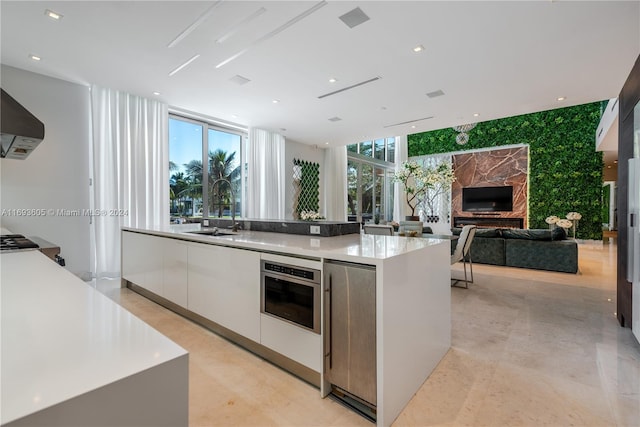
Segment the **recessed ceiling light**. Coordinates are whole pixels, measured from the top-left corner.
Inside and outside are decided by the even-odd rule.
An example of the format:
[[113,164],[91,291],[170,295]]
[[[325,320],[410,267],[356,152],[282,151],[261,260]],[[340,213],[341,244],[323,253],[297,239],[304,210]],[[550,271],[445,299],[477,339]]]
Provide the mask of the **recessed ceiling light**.
[[271,101],[273,102],[271,103],[276,104],[280,102],[278,99],[275,99]]
[[38,56],[33,54],[29,54],[28,57],[33,60],[36,61],[40,61],[41,59],[42,58]]
[[334,83],[338,81],[337,80],[336,78],[330,78],[329,81],[330,83]]
[[610,165],[608,165],[607,168],[609,168],[609,169],[613,167]]
[[412,125],[411,128],[414,129],[417,127],[414,125]]
[[557,101],[563,101],[567,98],[565,97],[559,97],[558,96]]
[[329,145],[329,142],[325,142],[325,145]]
[[417,53],[423,51],[425,49],[423,45],[419,45],[415,47],[414,46],[413,51]]
[[153,94],[154,95],[158,96],[162,94],[161,93],[157,91],[154,91]]
[[618,163],[618,160],[614,160],[614,163]]
[[62,19],[63,15],[48,9],[45,10],[45,15],[50,18],[56,20],[58,20]]
[[478,117],[479,115],[479,113],[474,113],[473,115],[474,117]]

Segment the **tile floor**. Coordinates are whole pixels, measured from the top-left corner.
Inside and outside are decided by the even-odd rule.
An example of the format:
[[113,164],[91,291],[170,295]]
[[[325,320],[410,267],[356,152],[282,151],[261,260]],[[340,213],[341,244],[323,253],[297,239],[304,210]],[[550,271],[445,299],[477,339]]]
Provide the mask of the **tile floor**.
[[[640,426],[640,347],[628,329],[619,327],[615,318],[615,288],[616,244],[580,244],[580,274],[576,275],[480,265],[474,265],[475,282],[468,290],[452,288],[452,347],[435,370],[396,420],[393,426],[537,426],[541,425],[564,426]],[[190,426],[369,426],[373,425],[332,400],[320,398],[317,389],[189,321],[126,289],[119,288],[119,281],[102,281],[95,286],[190,352]],[[454,266],[453,277],[462,273],[462,264]]]

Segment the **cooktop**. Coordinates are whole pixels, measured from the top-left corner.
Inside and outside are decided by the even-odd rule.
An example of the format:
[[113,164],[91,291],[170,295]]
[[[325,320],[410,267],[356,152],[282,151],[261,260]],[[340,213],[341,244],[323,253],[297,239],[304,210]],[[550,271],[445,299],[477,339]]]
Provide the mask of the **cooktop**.
[[39,245],[26,238],[22,235],[18,234],[12,234],[8,235],[0,235],[0,251],[11,250],[32,249],[39,248]]

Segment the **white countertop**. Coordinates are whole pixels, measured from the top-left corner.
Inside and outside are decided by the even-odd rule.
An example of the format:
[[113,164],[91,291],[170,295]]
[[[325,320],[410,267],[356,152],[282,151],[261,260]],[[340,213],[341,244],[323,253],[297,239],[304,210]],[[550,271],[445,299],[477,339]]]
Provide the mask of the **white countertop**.
[[[142,229],[123,227],[123,230],[133,231],[167,237],[225,246],[263,251],[284,253],[313,258],[324,258],[370,264],[377,264],[378,261],[398,256],[416,250],[441,243],[445,241],[440,239],[412,238],[397,236],[390,236],[355,234],[329,237],[239,230],[236,235],[216,236],[210,236],[194,234],[188,232],[201,230],[200,224],[184,224],[182,225],[167,225]],[[447,245],[451,244],[446,240]]]
[[2,389],[0,422],[4,424],[187,354],[185,350],[36,250],[0,254],[1,330],[1,367]]

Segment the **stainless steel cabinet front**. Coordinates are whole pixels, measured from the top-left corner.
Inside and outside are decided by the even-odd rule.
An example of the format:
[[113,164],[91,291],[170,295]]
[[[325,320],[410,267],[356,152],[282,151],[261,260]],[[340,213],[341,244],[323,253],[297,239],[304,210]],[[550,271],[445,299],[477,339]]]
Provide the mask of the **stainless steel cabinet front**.
[[376,275],[375,267],[339,262],[328,262],[324,264],[325,324],[325,378],[334,386],[374,406],[376,405]]

